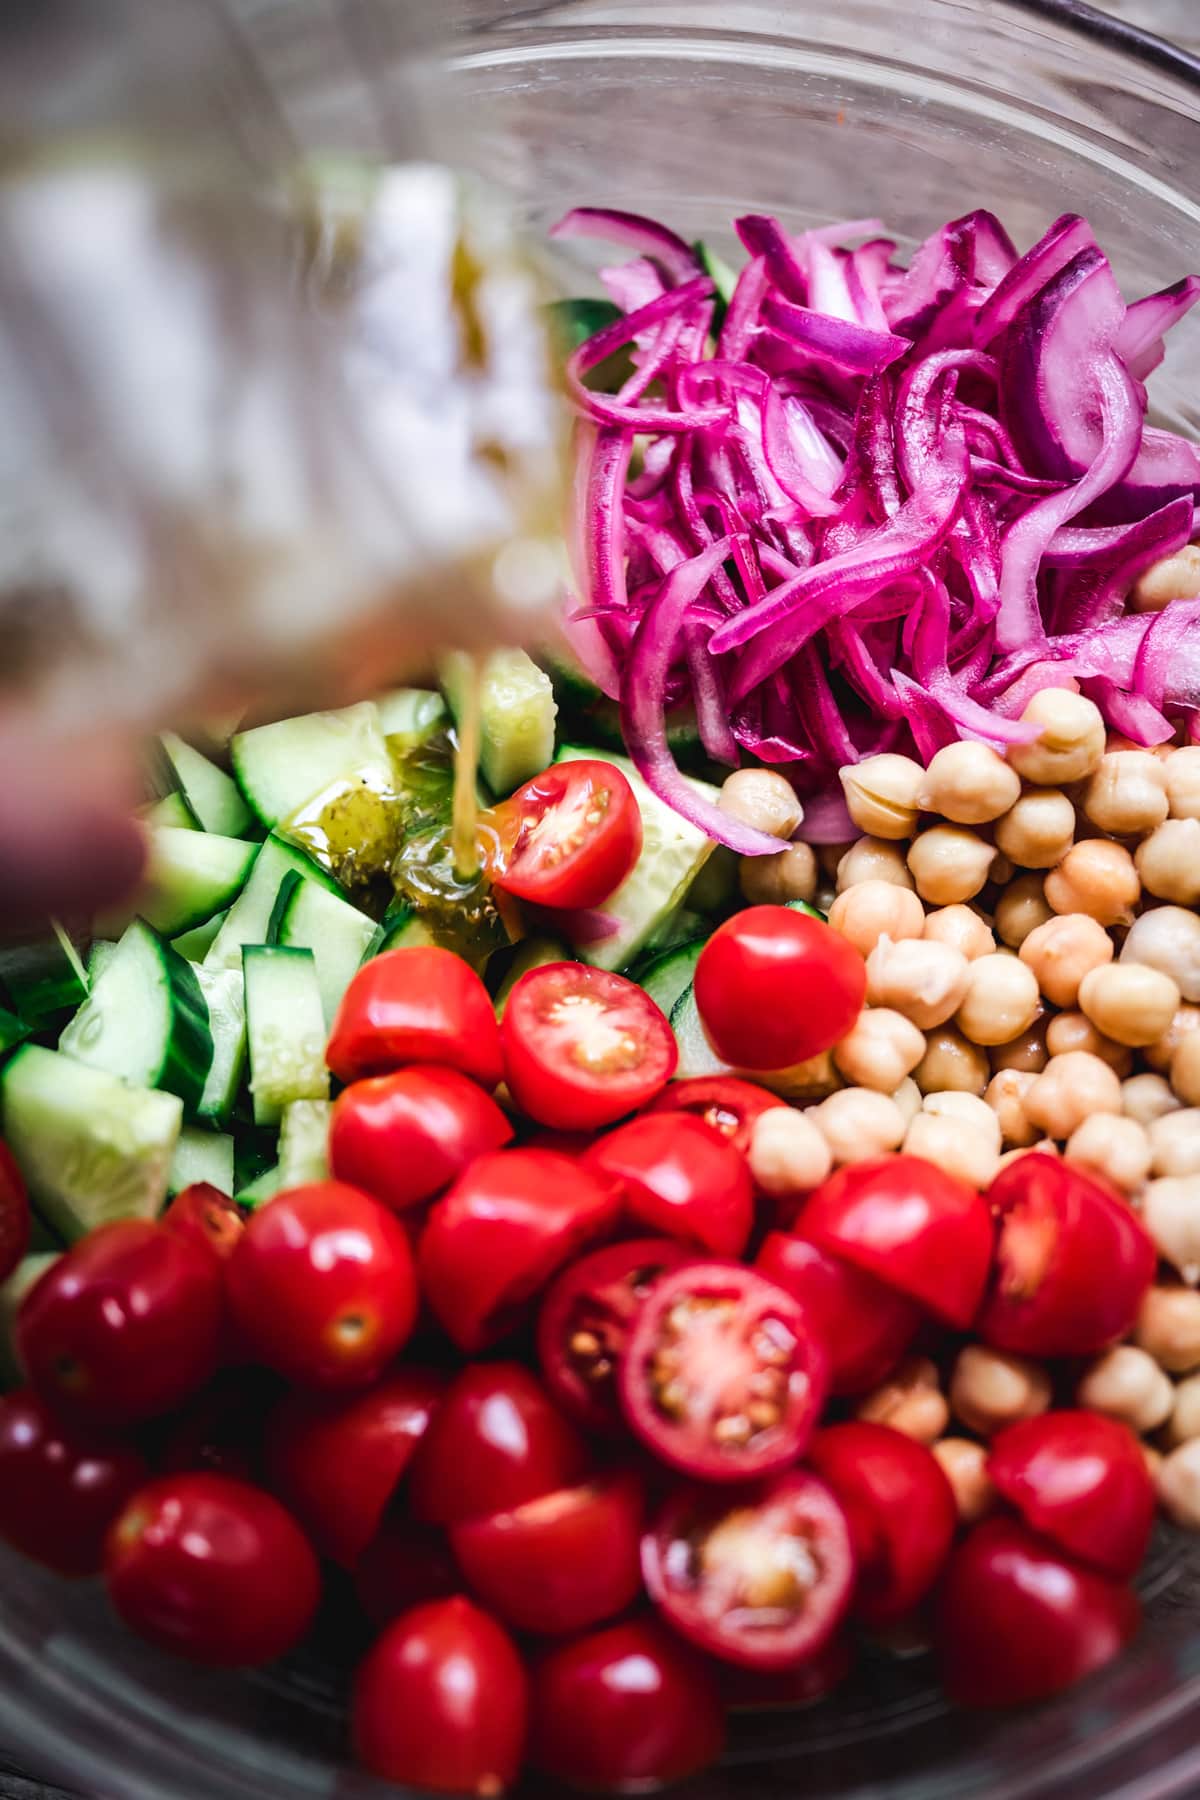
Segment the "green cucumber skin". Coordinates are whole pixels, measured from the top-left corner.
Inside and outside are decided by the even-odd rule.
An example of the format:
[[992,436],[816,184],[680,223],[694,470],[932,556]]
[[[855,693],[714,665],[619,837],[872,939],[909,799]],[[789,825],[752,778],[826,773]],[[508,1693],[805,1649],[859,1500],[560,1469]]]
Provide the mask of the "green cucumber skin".
[[86,987],[56,936],[34,942],[0,946],[0,988],[7,992],[13,1011],[22,1022],[34,1029],[40,1028],[60,1014],[78,1007],[86,997]]
[[168,1174],[168,1195],[172,1197],[193,1184],[206,1183],[231,1196],[234,1185],[234,1139],[230,1136],[186,1125],[181,1131]]
[[251,1089],[256,1125],[278,1125],[285,1105],[294,1100],[328,1098],[329,1078],[324,1059],[326,1033],[312,950],[298,948],[247,946],[243,952]]
[[[83,1063],[110,1072],[135,1086],[152,1087],[179,1095],[188,1111],[196,1111],[203,1093],[213,1054],[208,1007],[193,965],[139,919],[99,958],[100,944],[93,951],[91,992],[60,1036],[59,1049]],[[155,1017],[161,1017],[161,1038],[149,1037]]]
[[247,881],[203,959],[205,968],[241,968],[243,947],[263,944],[283,876],[290,871],[317,882],[339,897],[344,896],[340,885],[303,852],[272,833],[258,849]]
[[176,788],[201,829],[220,836],[241,837],[252,827],[254,820],[233,779],[199,751],[174,734],[165,732],[160,739],[161,751],[171,772]]

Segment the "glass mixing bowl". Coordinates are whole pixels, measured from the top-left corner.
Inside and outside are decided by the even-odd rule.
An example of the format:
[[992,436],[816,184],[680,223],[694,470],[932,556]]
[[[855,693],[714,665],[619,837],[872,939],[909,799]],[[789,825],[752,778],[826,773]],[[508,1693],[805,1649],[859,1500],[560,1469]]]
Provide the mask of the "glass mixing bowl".
[[[659,214],[686,234],[719,239],[738,210],[776,210],[794,227],[877,214],[909,245],[951,215],[985,204],[1025,243],[1067,208],[1087,212],[1131,295],[1163,284],[1200,263],[1200,62],[1068,0],[794,0],[780,6],[724,0],[572,0],[558,5],[442,0],[452,38],[451,77],[472,127],[473,159],[512,193],[535,238],[568,204],[603,203]],[[883,1800],[1034,1800],[1162,1800],[1200,1785],[1200,1547],[1164,1531],[1148,1569],[1146,1630],[1122,1661],[1060,1701],[1012,1716],[958,1715],[944,1705],[921,1655],[874,1655],[847,1689],[809,1713],[756,1714],[737,1722],[727,1762],[687,1791],[706,1800],[797,1795]],[[350,1768],[344,1746],[344,1677],[357,1643],[335,1595],[314,1650],[252,1678],[219,1677],[171,1663],[116,1631],[94,1586],[66,1587],[7,1555],[0,1556],[0,1742],[38,1769],[104,1800],[261,1800],[267,1795],[363,1800],[391,1793]],[[1164,421],[1200,435],[1200,321],[1192,315],[1153,384]],[[585,263],[564,261],[560,273],[573,286],[586,276]]]

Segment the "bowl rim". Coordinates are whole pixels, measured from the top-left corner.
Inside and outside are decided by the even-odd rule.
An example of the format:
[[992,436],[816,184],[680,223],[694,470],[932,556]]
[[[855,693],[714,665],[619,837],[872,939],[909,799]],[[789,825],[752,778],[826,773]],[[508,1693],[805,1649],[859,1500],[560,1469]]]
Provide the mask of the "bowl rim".
[[1098,8],[1084,0],[1006,0],[1014,10],[1052,21],[1084,37],[1102,42],[1164,72],[1177,76],[1200,91],[1200,56],[1154,33]]

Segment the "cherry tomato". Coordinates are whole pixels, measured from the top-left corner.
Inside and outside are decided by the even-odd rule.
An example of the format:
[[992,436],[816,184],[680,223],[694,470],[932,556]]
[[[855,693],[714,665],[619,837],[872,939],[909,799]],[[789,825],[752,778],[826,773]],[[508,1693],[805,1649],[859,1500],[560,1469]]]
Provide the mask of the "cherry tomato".
[[140,1452],[113,1439],[107,1442],[66,1429],[32,1390],[19,1390],[0,1396],[0,1536],[21,1553],[69,1578],[97,1574],[102,1567],[106,1531],[132,1492],[147,1479],[148,1471]]
[[1064,1690],[1113,1659],[1137,1631],[1141,1610],[1131,1588],[1078,1564],[1016,1520],[997,1515],[976,1525],[951,1556],[941,1585],[935,1617],[935,1645],[943,1684],[951,1699],[971,1706],[1003,1706],[1036,1701]]
[[639,1551],[643,1510],[642,1483],[635,1474],[620,1472],[600,1475],[583,1485],[557,1490],[509,1510],[451,1525],[450,1544],[465,1578],[479,1599],[511,1627],[547,1635],[564,1635],[584,1630],[618,1614],[633,1601],[641,1586]]
[[850,1165],[836,1172],[811,1194],[799,1216],[797,1232],[923,1306],[946,1323],[962,1330],[971,1323],[982,1297],[992,1257],[994,1231],[985,1199],[952,1175],[919,1157],[898,1154]]
[[701,1019],[715,1050],[724,1060],[742,1068],[766,1070],[789,1067],[828,1049],[849,1031],[862,1009],[866,991],[866,965],[851,943],[823,922],[781,905],[760,905],[741,910],[723,923],[704,946],[694,973],[694,993]]
[[27,1253],[32,1225],[31,1213],[25,1186],[15,1159],[5,1144],[0,1141],[0,1282],[7,1280]]
[[644,1114],[602,1137],[585,1155],[583,1164],[619,1185],[628,1217],[642,1229],[679,1238],[719,1256],[738,1256],[745,1247],[754,1219],[753,1191],[745,1159],[719,1131],[685,1114]]
[[424,1604],[401,1616],[385,1629],[359,1668],[353,1693],[352,1730],[355,1752],[365,1766],[385,1779],[439,1792],[497,1797],[516,1780],[524,1752],[528,1713],[528,1683],[519,1655],[501,1626],[461,1596]]
[[830,1370],[830,1390],[834,1395],[860,1394],[875,1388],[893,1371],[916,1335],[922,1317],[915,1303],[850,1263],[791,1233],[771,1232],[764,1241],[753,1266],[798,1300],[814,1337],[826,1352]]
[[678,1060],[677,1042],[663,1013],[640,987],[619,975],[577,963],[558,963],[530,970],[517,981],[509,996],[501,1027],[506,1079],[517,1106],[536,1122],[561,1130],[595,1130],[647,1103],[672,1076]]
[[621,885],[641,854],[643,834],[641,812],[630,784],[619,768],[606,761],[579,759],[555,764],[522,786],[490,815],[499,839],[499,852],[490,873],[493,884],[532,904],[555,908],[577,909],[598,907]]
[[285,1191],[257,1209],[228,1265],[227,1290],[234,1321],[258,1358],[292,1381],[321,1389],[363,1385],[372,1380],[408,1340],[417,1316],[416,1276],[408,1238],[397,1220],[374,1199],[340,1182],[326,1181]]
[[941,1466],[925,1446],[887,1426],[853,1420],[818,1431],[809,1450],[808,1461],[834,1492],[847,1519],[858,1575],[854,1601],[857,1614],[872,1628],[894,1623],[909,1613],[933,1586],[949,1554],[958,1524],[955,1498]]
[[328,1066],[341,1082],[350,1083],[362,1077],[384,1074],[414,1063],[450,1066],[491,1090],[503,1075],[498,1028],[491,999],[479,976],[459,957],[445,948],[415,946],[385,952],[363,965],[353,978],[339,1006],[326,1052]]
[[251,1484],[214,1474],[195,1473],[162,1477],[135,1493],[113,1525],[107,1540],[106,1579],[113,1606],[128,1626],[158,1647],[205,1665],[250,1668],[276,1659],[297,1644],[311,1624],[319,1598],[321,1580],[315,1555],[295,1522],[276,1500]]
[[432,1417],[445,1383],[429,1371],[400,1367],[390,1372],[368,1391],[347,1396],[289,1394],[280,1404],[268,1425],[267,1468],[272,1487],[303,1525],[319,1552],[344,1566],[352,1568],[378,1530],[384,1513]]
[[847,1518],[829,1488],[815,1476],[797,1469],[736,1491],[686,1487],[668,1499],[642,1541],[643,1578],[652,1600],[675,1630],[715,1657],[749,1668],[785,1671],[818,1654],[846,1614],[853,1591],[855,1567]]
[[500,1340],[520,1323],[528,1306],[557,1270],[591,1241],[612,1231],[619,1214],[619,1197],[613,1187],[568,1158],[549,1150],[513,1149],[478,1158],[443,1198],[432,1206],[420,1244],[419,1265],[424,1298],[457,1347],[469,1353]]
[[1000,1222],[993,1280],[975,1326],[980,1337],[995,1348],[1037,1357],[1093,1355],[1128,1332],[1155,1273],[1157,1254],[1152,1241],[1131,1207],[1075,1166],[1056,1156],[1035,1153],[1020,1158],[994,1179],[987,1196]]
[[682,1112],[694,1115],[729,1139],[743,1155],[747,1153],[754,1124],[763,1112],[786,1105],[785,1101],[752,1083],[733,1076],[692,1078],[670,1082],[646,1109],[651,1112]]
[[659,1279],[632,1325],[619,1373],[618,1389],[624,1414],[635,1433],[663,1462],[705,1480],[739,1481],[773,1472],[801,1455],[814,1429],[827,1392],[827,1364],[823,1353],[810,1337],[804,1313],[792,1297],[765,1277],[733,1263],[692,1262]]
[[189,1241],[223,1261],[231,1255],[244,1230],[244,1221],[233,1199],[209,1183],[195,1183],[182,1190],[171,1202],[160,1220],[165,1229]]
[[698,1659],[652,1621],[638,1620],[607,1627],[552,1650],[538,1662],[534,1674],[530,1757],[535,1766],[558,1781],[590,1791],[639,1793],[685,1778],[713,1764],[724,1746],[724,1712],[713,1677]]
[[616,1371],[634,1318],[659,1275],[693,1259],[693,1251],[675,1239],[654,1237],[624,1241],[591,1252],[563,1269],[548,1291],[538,1319],[537,1344],[543,1375],[552,1394],[571,1416],[592,1430],[609,1434],[625,1429],[616,1388]]
[[353,1572],[355,1590],[362,1609],[376,1626],[383,1626],[415,1606],[461,1592],[464,1583],[442,1531],[393,1514],[386,1517],[378,1533],[358,1559]]
[[214,1380],[171,1419],[155,1461],[163,1473],[210,1472],[254,1482],[260,1475],[262,1445],[268,1416],[279,1397],[280,1383],[270,1371],[238,1367],[220,1371]]
[[151,1222],[128,1220],[100,1227],[68,1249],[41,1277],[20,1307],[16,1328],[17,1350],[33,1386],[64,1414],[113,1425],[136,1422],[167,1412],[201,1387],[216,1370],[223,1318],[221,1273],[216,1258]]
[[1127,1425],[1085,1410],[1062,1410],[1019,1421],[993,1438],[987,1468],[995,1486],[1031,1527],[1069,1553],[1111,1575],[1128,1579],[1143,1561],[1154,1521],[1156,1498],[1140,1444]]
[[416,1455],[409,1480],[413,1514],[429,1522],[444,1523],[507,1510],[580,1479],[588,1459],[582,1439],[554,1405],[537,1379],[519,1363],[500,1362],[467,1366],[446,1391]]
[[794,1668],[771,1672],[715,1662],[714,1671],[724,1702],[730,1712],[743,1713],[789,1711],[816,1704],[836,1690],[852,1672],[855,1657],[847,1635],[836,1633],[818,1651]]
[[512,1140],[513,1126],[496,1102],[475,1083],[455,1069],[433,1066],[411,1068],[357,1082],[346,1088],[333,1106],[329,1139],[330,1166],[334,1176],[369,1193],[396,1211],[427,1201],[450,1185],[476,1157],[498,1149]]

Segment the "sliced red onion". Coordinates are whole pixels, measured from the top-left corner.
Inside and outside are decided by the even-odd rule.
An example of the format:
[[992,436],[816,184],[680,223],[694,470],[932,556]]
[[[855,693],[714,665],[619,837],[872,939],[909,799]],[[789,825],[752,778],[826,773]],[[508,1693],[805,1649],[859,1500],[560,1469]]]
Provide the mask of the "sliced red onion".
[[892,333],[874,331],[850,322],[830,318],[769,293],[760,307],[764,324],[812,358],[829,363],[849,374],[865,376],[877,373],[905,354],[910,347],[904,339]]
[[640,215],[613,209],[582,207],[569,212],[548,232],[551,238],[595,238],[622,245],[657,262],[672,279],[673,284],[683,284],[701,272],[697,257],[686,242],[660,223]]

